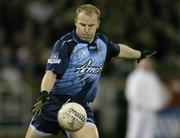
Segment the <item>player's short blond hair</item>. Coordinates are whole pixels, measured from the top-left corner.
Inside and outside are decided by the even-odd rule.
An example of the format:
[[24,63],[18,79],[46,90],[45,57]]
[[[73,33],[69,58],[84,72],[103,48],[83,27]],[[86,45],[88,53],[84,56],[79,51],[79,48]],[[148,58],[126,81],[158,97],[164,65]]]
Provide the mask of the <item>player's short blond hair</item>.
[[77,19],[78,14],[82,12],[85,12],[85,14],[90,16],[95,13],[97,16],[99,21],[100,19],[100,10],[95,6],[91,4],[84,4],[80,6],[76,9],[76,17],[75,18]]

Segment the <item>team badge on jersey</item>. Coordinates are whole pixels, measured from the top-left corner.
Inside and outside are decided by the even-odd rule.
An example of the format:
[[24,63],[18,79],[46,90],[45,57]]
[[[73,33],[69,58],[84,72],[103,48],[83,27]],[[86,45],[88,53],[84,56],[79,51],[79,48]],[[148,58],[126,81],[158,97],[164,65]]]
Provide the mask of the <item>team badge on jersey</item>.
[[59,64],[61,61],[61,59],[59,59],[59,55],[57,51],[55,54],[54,52],[48,60],[48,63],[53,64]]

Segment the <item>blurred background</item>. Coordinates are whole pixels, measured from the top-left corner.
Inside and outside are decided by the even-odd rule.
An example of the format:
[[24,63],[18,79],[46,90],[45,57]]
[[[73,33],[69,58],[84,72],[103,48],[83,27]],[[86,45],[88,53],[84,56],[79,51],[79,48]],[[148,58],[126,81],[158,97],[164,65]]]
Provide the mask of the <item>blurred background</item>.
[[[114,0],[111,2],[107,0],[17,0],[0,0],[0,138],[12,138],[16,137],[20,138],[25,136],[31,116],[30,110],[33,102],[39,93],[41,80],[45,70],[47,59],[55,42],[63,35],[70,31],[74,28],[74,21],[75,9],[80,5],[86,3],[91,3],[97,5],[100,9],[102,13],[101,20],[101,25],[99,31],[109,37],[109,39],[116,43],[123,43],[128,45],[133,48],[140,50],[152,49],[156,49],[157,53],[154,57],[155,70],[167,88],[172,97],[170,102],[167,107],[158,114],[159,118],[157,122],[158,127],[157,138],[180,138],[180,48],[180,0]],[[134,61],[130,60],[116,59],[106,64],[100,84],[96,101],[93,104],[95,111],[96,122],[102,138],[124,138],[126,130],[127,112],[127,103],[125,95],[125,88],[127,75],[134,69]]]

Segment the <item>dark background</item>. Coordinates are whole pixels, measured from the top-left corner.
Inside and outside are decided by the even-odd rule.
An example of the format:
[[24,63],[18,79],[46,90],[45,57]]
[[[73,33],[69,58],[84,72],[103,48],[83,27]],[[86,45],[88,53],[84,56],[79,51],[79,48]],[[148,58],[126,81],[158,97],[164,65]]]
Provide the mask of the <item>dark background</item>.
[[[109,39],[116,43],[124,43],[135,49],[142,50],[150,49],[157,50],[157,54],[154,56],[155,68],[161,78],[172,94],[173,98],[169,106],[170,109],[179,109],[180,103],[180,22],[180,0],[115,0],[111,1],[105,0],[34,0],[1,0],[0,3],[0,138],[13,138],[16,134],[17,138],[24,137],[31,115],[30,111],[32,103],[40,91],[40,83],[45,70],[45,66],[51,50],[55,42],[63,35],[70,31],[74,28],[74,21],[75,9],[80,5],[84,3],[91,3],[97,5],[100,9],[102,13],[101,18],[101,25],[99,31],[107,35]],[[98,107],[96,111],[97,123],[102,137],[113,138],[118,137],[123,138],[125,129],[126,113],[126,101],[123,93],[126,77],[134,66],[133,61],[129,60],[113,60],[105,66],[107,66],[103,73],[104,80],[114,79],[116,83],[113,91],[121,91],[115,94],[114,104],[117,112],[114,117],[112,114],[110,118],[120,118],[112,124],[113,128],[108,129],[104,129],[101,117],[102,113]],[[109,110],[107,106],[106,113]]]

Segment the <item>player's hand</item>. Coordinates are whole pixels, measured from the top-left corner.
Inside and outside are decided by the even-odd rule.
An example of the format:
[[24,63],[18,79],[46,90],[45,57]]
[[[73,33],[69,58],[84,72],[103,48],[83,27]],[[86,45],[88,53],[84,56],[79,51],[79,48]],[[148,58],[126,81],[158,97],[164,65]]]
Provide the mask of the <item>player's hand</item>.
[[37,99],[32,108],[31,111],[34,116],[39,115],[41,112],[41,110],[45,102],[49,99],[49,95],[47,91],[44,91],[40,92],[38,99]]
[[138,63],[145,58],[151,57],[152,56],[158,52],[154,50],[144,50],[146,51],[141,51],[141,55],[140,58],[137,59],[137,63]]

